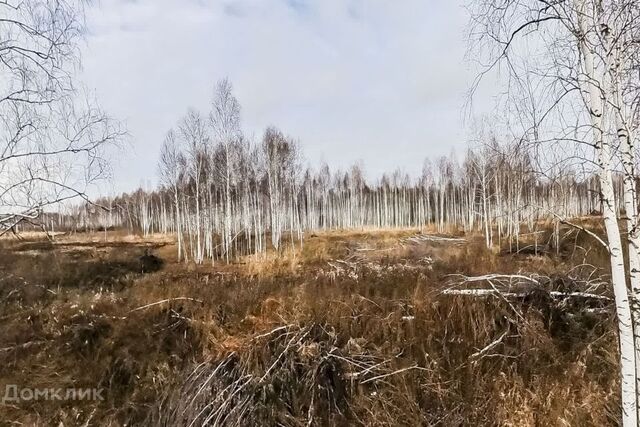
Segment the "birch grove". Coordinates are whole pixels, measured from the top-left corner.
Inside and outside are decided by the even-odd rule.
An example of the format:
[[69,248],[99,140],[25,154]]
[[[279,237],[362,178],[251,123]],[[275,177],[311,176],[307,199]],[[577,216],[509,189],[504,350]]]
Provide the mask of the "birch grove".
[[[72,207],[74,211],[52,216],[51,223],[56,228],[99,230],[118,225],[134,234],[170,233],[176,235],[180,260],[200,262],[222,260],[226,262],[237,256],[264,254],[270,247],[278,250],[303,243],[306,235],[318,231],[356,229],[429,228],[442,232],[459,230],[482,233],[488,246],[505,243],[514,251],[521,250],[520,241],[523,234],[535,232],[539,222],[550,220],[550,210],[563,218],[600,214],[601,204],[598,176],[592,174],[584,175],[565,169],[563,174],[552,179],[540,176],[531,155],[520,142],[489,132],[474,134],[472,146],[461,160],[451,156],[425,161],[421,176],[412,177],[398,169],[375,180],[368,179],[363,165],[354,165],[346,171],[332,170],[325,164],[316,169],[303,166],[303,153],[297,142],[275,127],[267,128],[260,141],[252,141],[239,134],[234,135],[234,143],[217,142],[204,115],[191,111],[179,124],[180,132],[169,131],[162,146],[159,167],[162,186],[153,192],[140,191],[98,201],[102,205],[113,206],[110,210],[96,209],[90,205]],[[612,177],[618,201],[622,195],[622,173]],[[618,213],[625,207],[620,203],[615,207]]]

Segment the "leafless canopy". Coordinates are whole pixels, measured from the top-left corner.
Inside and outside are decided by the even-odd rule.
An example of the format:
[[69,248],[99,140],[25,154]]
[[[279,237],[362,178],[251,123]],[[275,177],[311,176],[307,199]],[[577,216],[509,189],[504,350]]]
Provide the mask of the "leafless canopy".
[[119,140],[123,133],[117,124],[111,120],[87,97],[81,97],[74,84],[74,74],[79,66],[79,42],[84,30],[83,2],[71,0],[0,0],[0,233],[4,233],[23,220],[33,221],[48,207],[71,198],[81,197],[87,199],[87,185],[108,175],[108,165],[105,154],[107,146]]

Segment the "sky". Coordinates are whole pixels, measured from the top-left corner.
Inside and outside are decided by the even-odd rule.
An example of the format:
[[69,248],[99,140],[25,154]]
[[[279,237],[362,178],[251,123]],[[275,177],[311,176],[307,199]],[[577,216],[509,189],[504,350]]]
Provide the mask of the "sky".
[[[463,106],[475,72],[465,59],[467,14],[462,4],[454,0],[98,0],[87,12],[88,35],[83,47],[81,80],[110,115],[123,121],[130,134],[127,146],[115,156],[110,193],[132,190],[140,186],[153,187],[157,182],[157,161],[164,136],[191,107],[208,113],[215,83],[227,76],[241,105],[244,134],[259,139],[267,126],[274,125],[299,141],[307,164],[317,167],[324,160],[333,169],[344,169],[357,162],[363,163],[367,176],[374,179],[397,168],[419,175],[424,159],[465,151],[467,136]],[[480,91],[473,100],[476,113],[491,109],[492,101]]]

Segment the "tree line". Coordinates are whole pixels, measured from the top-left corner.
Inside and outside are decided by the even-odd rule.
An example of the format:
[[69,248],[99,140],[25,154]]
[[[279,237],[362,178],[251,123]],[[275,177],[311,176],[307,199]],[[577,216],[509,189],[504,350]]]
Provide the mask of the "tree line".
[[[191,109],[165,136],[158,164],[161,186],[154,190],[140,190],[113,198],[104,198],[93,204],[79,205],[50,220],[49,229],[96,229],[119,227],[145,235],[159,233],[176,235],[179,259],[200,263],[219,260],[227,261],[238,255],[262,254],[269,248],[281,249],[285,245],[302,245],[305,234],[320,230],[407,228],[433,228],[439,232],[455,229],[481,232],[488,247],[504,244],[515,250],[519,250],[521,233],[536,233],[540,221],[555,213],[554,221],[597,213],[602,209],[598,178],[594,174],[565,168],[554,174],[541,174],[532,153],[523,141],[481,129],[475,132],[473,144],[460,160],[454,155],[425,161],[421,175],[416,177],[398,170],[374,180],[368,178],[362,165],[356,164],[345,170],[332,170],[325,163],[316,169],[304,165],[302,149],[298,142],[275,127],[268,127],[259,141],[253,141],[242,134],[240,123],[240,106],[227,79],[217,83],[208,115]],[[615,190],[622,193],[621,177]]]

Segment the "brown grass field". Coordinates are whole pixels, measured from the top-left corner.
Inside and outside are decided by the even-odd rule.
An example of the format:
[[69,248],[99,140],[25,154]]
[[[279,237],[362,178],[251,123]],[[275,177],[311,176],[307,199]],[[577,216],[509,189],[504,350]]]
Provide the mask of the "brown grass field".
[[[198,266],[176,262],[174,242],[165,237],[142,238],[110,233],[59,235],[52,242],[38,235],[0,240],[0,393],[10,385],[33,389],[102,388],[104,400],[25,399],[4,401],[0,407],[0,420],[5,425],[71,426],[118,425],[361,426],[606,426],[620,423],[614,307],[604,302],[594,308],[591,303],[550,298],[550,291],[580,291],[588,283],[590,291],[609,296],[610,290],[596,279],[606,276],[605,258],[585,236],[563,229],[562,247],[537,254],[487,250],[478,236],[468,236],[465,242],[405,240],[417,230],[320,234],[307,236],[304,247],[260,258],[249,257],[234,263]],[[471,276],[491,273],[540,275],[540,285],[521,298],[509,299],[497,295],[481,297],[442,294],[461,280],[459,274]],[[146,247],[165,264],[148,269],[141,258]]]

